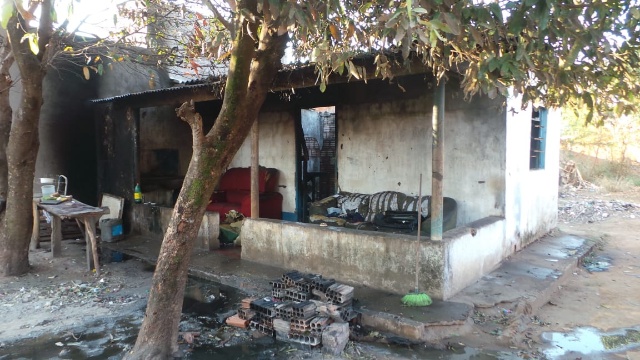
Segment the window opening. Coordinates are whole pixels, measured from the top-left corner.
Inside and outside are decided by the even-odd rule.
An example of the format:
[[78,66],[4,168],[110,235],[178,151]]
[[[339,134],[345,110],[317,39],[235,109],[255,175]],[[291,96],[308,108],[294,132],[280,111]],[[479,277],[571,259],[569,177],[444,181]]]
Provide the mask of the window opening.
[[530,170],[545,169],[545,160],[547,119],[547,109],[540,107],[534,107],[532,114],[531,125],[530,160]]

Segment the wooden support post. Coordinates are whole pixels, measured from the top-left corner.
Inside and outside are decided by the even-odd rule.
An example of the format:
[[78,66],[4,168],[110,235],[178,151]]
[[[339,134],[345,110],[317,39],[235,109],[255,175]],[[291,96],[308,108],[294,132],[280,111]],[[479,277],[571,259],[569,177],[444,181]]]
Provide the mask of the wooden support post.
[[433,102],[432,121],[432,187],[431,210],[431,234],[430,238],[433,240],[442,240],[443,220],[443,185],[444,163],[444,139],[443,135],[444,123],[445,91],[445,81],[443,77],[435,87]]
[[30,250],[36,250],[41,247],[39,243],[40,231],[40,221],[39,210],[35,199],[32,203],[33,222],[32,233],[30,244]]
[[252,143],[251,154],[251,218],[259,218],[259,130],[258,119],[256,119],[253,124],[251,134]]
[[61,257],[61,242],[62,238],[61,223],[61,218],[55,215],[51,215],[51,247],[52,257]]

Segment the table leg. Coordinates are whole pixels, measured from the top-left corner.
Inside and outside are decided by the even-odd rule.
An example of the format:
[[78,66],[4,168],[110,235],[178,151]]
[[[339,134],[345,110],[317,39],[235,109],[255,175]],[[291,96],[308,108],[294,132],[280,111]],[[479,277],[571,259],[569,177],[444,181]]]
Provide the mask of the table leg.
[[88,229],[86,228],[86,224],[83,220],[83,223],[85,227],[84,236],[85,234],[85,244],[86,252],[85,250],[86,256],[87,269],[89,272],[92,270],[94,263],[93,265],[92,252],[92,242]]
[[61,257],[61,242],[62,238],[61,223],[61,218],[55,215],[51,215],[52,221],[51,225],[52,229],[51,236],[51,249],[53,257]]
[[94,265],[97,274],[100,274],[100,269],[98,253],[97,248],[96,229],[95,224],[95,219],[91,218],[84,218],[85,229],[86,233],[90,241],[91,251],[93,255]]
[[36,250],[41,247],[39,243],[40,231],[40,220],[39,211],[37,205],[35,201],[33,201],[32,204],[33,219],[33,223],[32,234],[30,244],[30,250]]

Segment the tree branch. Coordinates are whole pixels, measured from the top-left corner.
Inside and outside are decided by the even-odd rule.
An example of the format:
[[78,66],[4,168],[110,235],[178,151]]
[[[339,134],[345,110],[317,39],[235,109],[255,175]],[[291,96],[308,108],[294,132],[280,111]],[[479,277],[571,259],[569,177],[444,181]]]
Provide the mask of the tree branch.
[[41,4],[41,8],[40,19],[38,30],[38,45],[40,52],[36,55],[41,62],[45,58],[45,54],[49,52],[48,46],[52,37],[53,31],[53,24],[52,13],[53,9],[52,4],[52,0],[42,0]]
[[235,28],[232,23],[225,19],[222,15],[217,9],[215,5],[210,1],[212,0],[202,0],[203,3],[213,12],[215,16],[231,34],[231,38],[235,38]]
[[193,144],[193,149],[200,149],[202,145],[204,139],[202,123],[202,118],[200,114],[195,111],[194,101],[193,100],[183,103],[180,107],[176,109],[176,114],[184,121],[189,124],[192,130]]

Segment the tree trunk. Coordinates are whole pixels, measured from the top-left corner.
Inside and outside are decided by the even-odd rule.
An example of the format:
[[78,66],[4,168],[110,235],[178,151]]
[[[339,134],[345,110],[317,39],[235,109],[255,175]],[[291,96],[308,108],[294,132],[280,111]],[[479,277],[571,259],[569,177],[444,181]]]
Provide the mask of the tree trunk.
[[6,152],[9,136],[11,126],[12,110],[10,106],[10,89],[12,85],[11,77],[9,72],[10,68],[13,63],[13,57],[9,43],[5,38],[0,37],[0,128],[0,223],[2,220],[2,214],[5,208],[8,189],[8,169]]
[[[184,104],[177,110],[178,116],[191,125],[193,138],[193,155],[167,230],[164,237],[154,275],[144,320],[134,347],[125,359],[170,359],[177,351],[178,326],[181,315],[184,291],[191,254],[206,207],[207,201],[223,171],[229,164],[247,136],[279,68],[288,36],[278,36],[271,26],[263,25],[257,50],[253,35],[258,33],[258,24],[245,22],[241,28],[247,31],[237,31],[232,53],[222,108],[211,131],[205,136],[202,130],[202,119],[195,111],[193,104]],[[256,0],[249,0],[245,2],[238,2],[238,6],[256,10]]]
[[[7,28],[8,37],[13,55],[20,71],[22,88],[19,108],[12,121],[8,144],[6,149],[7,163],[7,209],[0,221],[0,276],[21,275],[29,270],[28,254],[33,218],[32,212],[33,186],[36,159],[39,146],[38,129],[41,105],[43,101],[42,86],[44,71],[41,64],[47,50],[47,46],[41,46],[41,50],[37,56],[30,50],[28,42],[23,40],[27,26],[24,21],[19,21],[15,14],[9,21]],[[48,0],[44,0],[41,5],[42,9],[41,25],[49,23],[52,3]],[[51,31],[50,26],[48,31],[40,29],[40,41],[48,40]]]

